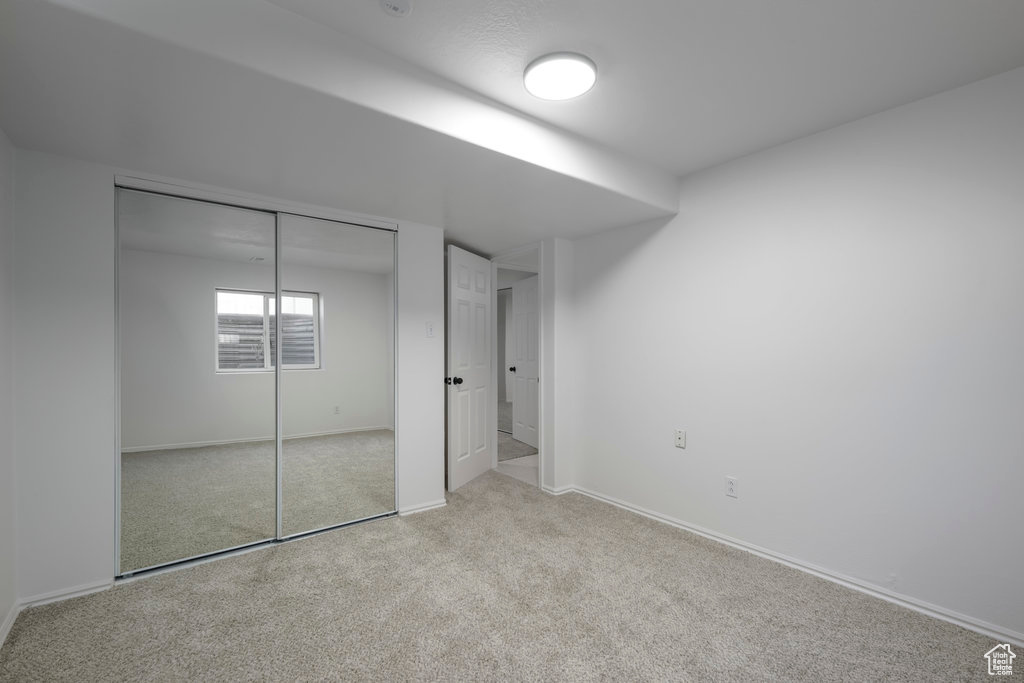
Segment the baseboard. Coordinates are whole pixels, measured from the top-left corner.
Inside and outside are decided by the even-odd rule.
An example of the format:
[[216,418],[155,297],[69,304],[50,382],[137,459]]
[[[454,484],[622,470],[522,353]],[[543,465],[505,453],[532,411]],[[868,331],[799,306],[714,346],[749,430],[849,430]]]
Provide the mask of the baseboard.
[[[1024,634],[905,595],[894,592],[882,587],[751,544],[626,502],[582,487],[568,487],[573,491],[643,516],[785,565],[857,591],[996,639],[1000,642],[1009,643],[1024,647]],[[569,492],[559,488],[559,494]]]
[[[272,435],[264,437],[195,442],[146,446],[122,447],[121,453],[131,453],[151,451],[182,449],[265,441],[274,441],[276,437]],[[372,431],[394,431],[392,426],[372,426],[349,429],[297,434],[284,437],[283,441],[294,439],[345,434]]]
[[84,584],[69,588],[28,597],[20,600],[18,604],[19,610],[64,600],[110,589],[114,584],[113,578],[100,581]]
[[16,601],[11,607],[0,626],[0,647],[3,646],[20,612],[25,609],[106,590],[113,586],[113,580],[110,579],[43,594],[33,596]]
[[431,510],[440,508],[446,506],[446,502],[445,498],[440,500],[403,508],[399,509],[399,516],[406,516]]
[[0,648],[2,648],[11,629],[17,617],[21,610],[21,605],[16,600],[10,607],[2,622],[0,622]]
[[568,493],[577,491],[577,489],[571,485],[554,488],[556,487],[542,486],[541,488],[543,491],[551,495],[559,496]]

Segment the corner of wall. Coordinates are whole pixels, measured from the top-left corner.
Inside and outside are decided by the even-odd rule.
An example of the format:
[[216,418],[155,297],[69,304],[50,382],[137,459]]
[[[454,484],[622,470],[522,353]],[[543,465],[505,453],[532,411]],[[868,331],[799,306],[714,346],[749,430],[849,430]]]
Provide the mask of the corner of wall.
[[575,375],[573,307],[574,247],[572,242],[561,238],[553,238],[543,241],[541,252],[541,268],[544,287],[542,307],[544,336],[545,359],[543,371],[546,379],[544,383],[546,424],[550,426],[544,436],[546,452],[556,455],[545,459],[544,488],[550,492],[564,492],[576,484],[576,452],[573,434],[575,420],[572,390]]
[[12,418],[14,387],[13,336],[13,251],[14,241],[13,218],[13,199],[15,151],[4,133],[0,129],[0,645],[1,647],[18,613],[17,590],[17,557],[16,536],[17,488],[15,484],[14,439],[14,422]]
[[[574,244],[577,279],[572,313],[579,369],[574,386],[578,488],[829,572],[992,625],[1006,634],[1024,633],[1024,611],[1006,596],[1017,592],[1013,577],[1024,575],[1024,548],[1001,542],[1003,531],[990,520],[1024,518],[1024,501],[1014,490],[1024,473],[1018,418],[1024,362],[1018,349],[1024,322],[1017,294],[1024,286],[1018,255],[1024,250],[1019,189],[1024,182],[1024,67],[690,175],[681,188],[680,216],[577,239]],[[691,432],[685,451],[675,451],[670,434],[678,426]],[[724,494],[726,476],[743,481],[739,499]],[[941,424],[955,424],[963,439],[949,439]]]

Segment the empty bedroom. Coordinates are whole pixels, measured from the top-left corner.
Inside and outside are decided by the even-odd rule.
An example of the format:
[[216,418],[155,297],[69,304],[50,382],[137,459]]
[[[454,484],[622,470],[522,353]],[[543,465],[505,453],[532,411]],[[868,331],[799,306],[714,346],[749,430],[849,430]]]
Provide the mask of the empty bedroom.
[[403,0],[0,0],[0,681],[301,680],[1011,680],[1024,674],[1024,496],[1024,40],[1024,3],[1014,0],[685,1]]

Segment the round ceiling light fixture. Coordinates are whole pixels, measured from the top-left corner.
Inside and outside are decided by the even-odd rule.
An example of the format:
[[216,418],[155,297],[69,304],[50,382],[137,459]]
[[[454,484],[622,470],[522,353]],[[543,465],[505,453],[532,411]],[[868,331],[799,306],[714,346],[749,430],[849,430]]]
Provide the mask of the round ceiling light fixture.
[[593,61],[581,54],[565,52],[547,54],[531,62],[524,71],[524,84],[527,91],[536,97],[546,100],[568,100],[579,96],[589,91],[596,83],[596,67]]

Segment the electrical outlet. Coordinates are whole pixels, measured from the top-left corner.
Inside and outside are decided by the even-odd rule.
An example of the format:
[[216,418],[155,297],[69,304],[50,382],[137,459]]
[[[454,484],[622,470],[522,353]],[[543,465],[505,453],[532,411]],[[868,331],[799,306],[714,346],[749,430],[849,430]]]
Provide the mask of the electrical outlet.
[[726,489],[725,494],[729,497],[738,498],[738,479],[734,477],[728,476],[726,478]]
[[686,449],[686,432],[683,430],[677,429],[674,431],[675,441],[675,447],[682,449]]
[[340,415],[340,406],[335,406],[334,409],[334,414],[336,415]]

